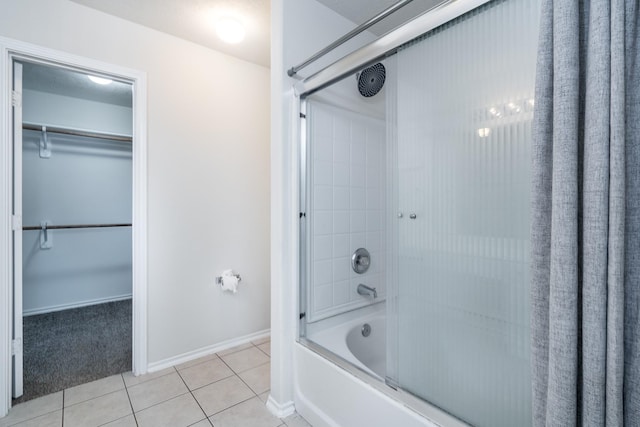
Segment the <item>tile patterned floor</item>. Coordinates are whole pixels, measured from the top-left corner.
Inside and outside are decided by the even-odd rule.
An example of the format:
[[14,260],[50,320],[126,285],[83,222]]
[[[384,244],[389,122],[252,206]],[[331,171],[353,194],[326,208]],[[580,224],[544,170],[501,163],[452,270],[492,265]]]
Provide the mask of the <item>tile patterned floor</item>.
[[275,417],[265,408],[270,385],[270,341],[266,339],[249,343],[173,367],[135,378],[131,373],[117,375],[74,387],[20,404],[12,408],[8,416],[0,419],[0,427],[91,427],[95,426],[122,427],[212,427],[311,427],[298,413],[281,420]]

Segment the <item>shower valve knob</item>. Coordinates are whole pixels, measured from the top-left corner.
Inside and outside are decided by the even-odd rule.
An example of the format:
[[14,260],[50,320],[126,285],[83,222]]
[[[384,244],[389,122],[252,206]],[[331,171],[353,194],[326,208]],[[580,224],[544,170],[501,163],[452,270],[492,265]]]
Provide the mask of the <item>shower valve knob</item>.
[[411,218],[409,219],[416,219],[417,217],[418,216],[414,213],[411,213],[409,217]]

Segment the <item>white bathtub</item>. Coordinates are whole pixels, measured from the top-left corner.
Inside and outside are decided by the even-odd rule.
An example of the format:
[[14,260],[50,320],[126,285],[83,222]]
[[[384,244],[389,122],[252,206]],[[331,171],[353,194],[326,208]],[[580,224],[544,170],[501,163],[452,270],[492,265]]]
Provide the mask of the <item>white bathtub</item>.
[[[353,319],[337,325],[309,333],[307,338],[373,376],[384,381],[386,369],[386,330],[385,315],[378,312]],[[370,325],[370,334],[365,338],[361,332],[365,324]]]
[[[293,348],[298,370],[295,402],[296,410],[316,427],[385,427],[390,425],[408,427],[469,427],[425,402],[399,390],[395,390],[385,384],[386,368],[386,311],[383,303],[307,325],[306,340]],[[365,323],[370,325],[372,331],[368,337],[363,337],[362,328]],[[328,349],[332,357],[327,356]]]

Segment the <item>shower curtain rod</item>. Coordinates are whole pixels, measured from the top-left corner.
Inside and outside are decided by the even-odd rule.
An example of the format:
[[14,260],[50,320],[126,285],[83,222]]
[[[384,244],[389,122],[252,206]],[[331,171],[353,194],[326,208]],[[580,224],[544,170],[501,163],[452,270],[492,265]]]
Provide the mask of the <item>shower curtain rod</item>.
[[333,83],[367,65],[385,58],[395,53],[399,47],[424,34],[490,1],[491,0],[443,0],[424,13],[366,45],[347,55],[294,85],[295,92],[301,99]]
[[73,225],[48,225],[46,224],[38,226],[26,226],[22,227],[23,231],[36,230],[45,230],[68,229],[73,229],[96,228],[105,228],[126,227],[130,227],[133,225],[130,223],[116,223],[114,224],[95,224]]
[[307,66],[336,48],[354,37],[380,21],[398,10],[414,0],[401,0],[381,12],[355,28],[326,47],[316,53],[298,65],[294,66],[287,71],[288,76],[292,77],[301,69]]
[[[110,140],[124,142],[132,142],[132,137],[124,135],[111,134],[98,132],[95,132],[50,126],[46,126],[46,131],[49,133],[55,133],[78,136],[93,138]],[[23,129],[26,130],[43,131],[43,126],[33,124],[23,123]]]

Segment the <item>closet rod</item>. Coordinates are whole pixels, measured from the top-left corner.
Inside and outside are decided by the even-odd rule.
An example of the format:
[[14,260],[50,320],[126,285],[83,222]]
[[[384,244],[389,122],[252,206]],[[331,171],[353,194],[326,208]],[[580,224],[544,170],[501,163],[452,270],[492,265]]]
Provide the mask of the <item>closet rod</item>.
[[[132,142],[132,137],[124,135],[120,135],[96,132],[76,130],[72,129],[57,127],[50,126],[46,126],[46,131],[51,133],[55,133],[78,136],[111,140],[125,142]],[[23,129],[28,130],[42,131],[42,126],[37,125],[33,124],[23,123]]]
[[40,230],[47,229],[45,230],[66,229],[73,229],[96,228],[103,228],[126,227],[130,227],[133,225],[129,223],[117,223],[113,224],[95,224],[73,225],[63,225],[29,226],[25,226],[22,228],[24,231],[33,230]]

